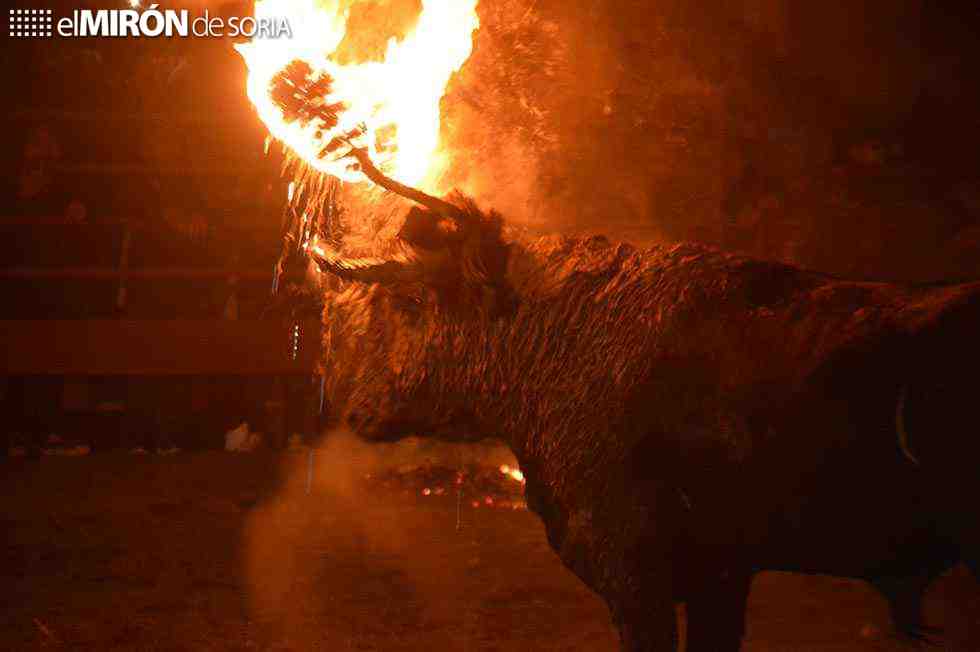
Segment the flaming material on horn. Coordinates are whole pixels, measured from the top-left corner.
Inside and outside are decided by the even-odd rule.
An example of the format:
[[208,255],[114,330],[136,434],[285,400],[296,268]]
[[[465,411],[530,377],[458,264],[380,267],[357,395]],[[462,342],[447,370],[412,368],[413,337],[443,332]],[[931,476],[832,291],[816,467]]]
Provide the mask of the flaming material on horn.
[[316,170],[349,182],[363,182],[366,176],[337,147],[338,140],[349,139],[365,149],[385,173],[403,182],[432,190],[444,157],[439,149],[440,102],[452,74],[469,58],[473,45],[473,34],[479,25],[475,0],[424,0],[414,28],[402,40],[390,39],[383,60],[340,63],[334,55],[346,40],[351,3],[346,0],[256,0],[255,17],[287,18],[293,38],[258,38],[236,46],[248,66],[247,93],[272,135],[286,144],[300,159]]
[[920,465],[920,461],[911,451],[909,444],[909,439],[905,421],[905,408],[908,392],[908,384],[902,386],[900,390],[896,407],[895,420],[899,446],[904,456],[911,462],[916,465]]

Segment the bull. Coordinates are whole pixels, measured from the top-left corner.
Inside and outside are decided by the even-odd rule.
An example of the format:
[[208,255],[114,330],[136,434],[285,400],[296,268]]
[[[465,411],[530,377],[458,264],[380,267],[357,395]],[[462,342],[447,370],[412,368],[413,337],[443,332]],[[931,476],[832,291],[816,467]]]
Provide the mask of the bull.
[[409,211],[398,237],[406,254],[395,260],[354,259],[317,247],[319,267],[339,279],[327,293],[324,329],[326,383],[343,419],[361,436],[380,441],[420,432],[463,440],[495,436],[509,443],[525,476],[527,504],[544,522],[549,543],[567,567],[607,602],[625,652],[676,650],[675,603],[686,603],[688,651],[737,651],[743,636],[746,599],[753,574],[766,568],[864,578],[884,592],[898,633],[922,641],[932,635],[920,619],[920,600],[931,579],[962,560],[976,574],[980,555],[978,452],[980,444],[972,416],[980,357],[980,283],[920,286],[851,281],[687,244],[640,249],[598,237],[549,237],[528,241],[510,237],[499,214],[483,212],[461,194],[439,199],[387,178],[355,149],[361,167],[373,181],[420,204]]

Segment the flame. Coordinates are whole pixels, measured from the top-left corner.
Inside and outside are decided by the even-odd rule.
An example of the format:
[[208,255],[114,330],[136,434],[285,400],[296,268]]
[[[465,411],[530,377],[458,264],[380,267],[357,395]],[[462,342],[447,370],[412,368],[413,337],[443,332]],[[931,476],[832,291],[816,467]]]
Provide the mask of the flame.
[[508,476],[514,480],[518,482],[525,483],[525,479],[523,474],[518,468],[507,465],[501,465],[499,469],[501,473]]
[[[366,180],[347,155],[345,146],[323,156],[324,147],[336,138],[349,139],[354,134],[352,144],[367,148],[376,165],[396,180],[431,190],[446,159],[439,149],[439,105],[449,79],[471,55],[473,32],[480,26],[476,11],[477,0],[422,0],[422,8],[414,30],[400,41],[391,38],[383,60],[341,65],[331,57],[345,38],[350,5],[359,0],[256,0],[255,18],[288,19],[293,38],[257,38],[236,46],[248,66],[247,94],[270,132],[315,169],[353,183]],[[342,103],[338,124],[326,131],[314,123],[287,122],[269,94],[270,84],[278,72],[294,61],[306,62],[315,74],[327,74],[334,80],[324,103]]]

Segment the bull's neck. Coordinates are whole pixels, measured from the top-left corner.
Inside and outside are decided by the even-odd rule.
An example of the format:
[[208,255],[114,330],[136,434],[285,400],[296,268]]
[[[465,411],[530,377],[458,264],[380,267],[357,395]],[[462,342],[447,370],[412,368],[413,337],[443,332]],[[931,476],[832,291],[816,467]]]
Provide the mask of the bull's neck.
[[451,359],[447,361],[454,371],[451,377],[442,380],[436,390],[441,399],[453,404],[454,411],[465,413],[480,436],[503,439],[519,456],[529,449],[531,434],[518,427],[525,421],[517,416],[535,405],[535,397],[519,395],[522,385],[516,365],[508,364],[507,358],[511,356],[526,359],[527,351],[522,348],[507,350],[513,340],[511,333],[515,325],[510,318],[493,322],[467,323],[452,327],[449,346],[442,350],[451,350]]
[[[594,468],[617,456],[616,447],[623,443],[602,435],[610,422],[585,425],[581,422],[584,404],[589,402],[589,392],[602,383],[606,372],[582,363],[575,371],[567,367],[572,360],[586,361],[579,351],[590,344],[572,333],[582,330],[576,322],[586,316],[563,317],[545,306],[524,305],[515,315],[489,322],[469,322],[452,330],[451,343],[453,373],[440,384],[444,400],[459,402],[458,409],[469,416],[481,436],[502,438],[509,446],[524,469],[538,471],[531,474],[552,491],[561,491],[568,478],[577,479],[589,475]],[[604,410],[590,410],[590,418],[605,420]],[[552,319],[563,319],[562,323],[550,323]]]

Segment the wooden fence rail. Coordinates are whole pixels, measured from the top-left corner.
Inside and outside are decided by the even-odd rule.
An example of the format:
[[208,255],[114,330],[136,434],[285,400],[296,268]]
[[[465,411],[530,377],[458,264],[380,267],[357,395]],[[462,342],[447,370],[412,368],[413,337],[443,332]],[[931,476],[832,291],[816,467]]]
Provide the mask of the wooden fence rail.
[[[314,319],[292,324],[277,320],[7,320],[0,323],[0,375],[153,375],[261,375],[309,373],[317,366],[320,325]],[[294,349],[295,341],[302,344]]]

